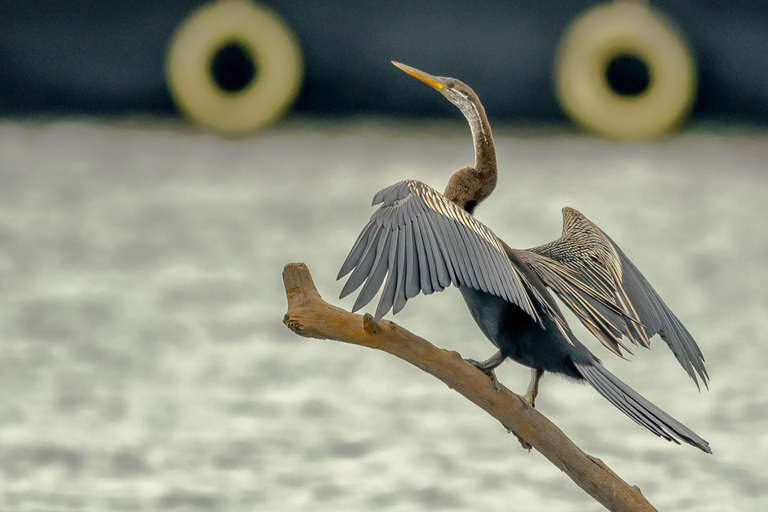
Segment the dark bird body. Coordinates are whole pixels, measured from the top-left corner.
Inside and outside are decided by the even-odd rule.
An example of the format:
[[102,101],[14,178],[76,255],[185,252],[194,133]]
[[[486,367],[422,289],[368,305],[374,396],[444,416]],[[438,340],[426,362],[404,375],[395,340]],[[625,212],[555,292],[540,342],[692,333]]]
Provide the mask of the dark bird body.
[[574,336],[566,337],[542,310],[538,312],[544,320],[543,325],[536,322],[518,307],[490,294],[464,286],[459,286],[461,293],[473,317],[484,334],[500,351],[500,357],[509,358],[525,366],[531,367],[540,376],[542,372],[550,372],[581,381],[585,380],[615,406],[639,424],[665,439],[676,442],[678,438],[711,454],[708,443],[689,429],[648,401],[602,366],[601,362],[581,343]]
[[454,171],[443,195],[421,182],[409,180],[394,184],[377,193],[372,204],[383,203],[363,229],[339,273],[339,278],[352,272],[341,293],[342,297],[363,286],[352,310],[365,306],[384,285],[374,319],[378,320],[391,309],[396,315],[413,296],[441,291],[452,284],[458,287],[471,313],[482,332],[499,350],[485,362],[470,361],[496,381],[493,370],[508,358],[532,369],[532,384],[523,398],[534,407],[540,377],[545,371],[586,382],[630,418],[657,435],[674,442],[685,442],[711,453],[708,443],[611,374],[571,331],[550,291],[554,292],[607,348],[621,356],[623,336],[639,346],[650,347],[649,339],[659,333],[698,386],[698,377],[706,384],[708,378],[701,353],[693,338],[636,268],[608,236],[576,210],[563,208],[564,228],[560,239],[529,250],[512,249],[472,215],[476,206],[489,196],[496,184],[496,160],[490,127],[481,104],[471,89],[456,79],[436,77],[397,63],[400,68],[437,89],[462,110],[472,129],[476,158],[475,166]]
[[590,364],[590,355],[581,344],[574,346],[568,343],[551,320],[539,308],[537,312],[542,318],[543,325],[537,322],[517,306],[486,292],[479,291],[467,286],[460,286],[459,289],[474,319],[485,336],[499,349],[501,357],[510,358],[523,365],[543,371],[560,374],[576,379],[582,378],[573,364],[574,360],[583,364]]

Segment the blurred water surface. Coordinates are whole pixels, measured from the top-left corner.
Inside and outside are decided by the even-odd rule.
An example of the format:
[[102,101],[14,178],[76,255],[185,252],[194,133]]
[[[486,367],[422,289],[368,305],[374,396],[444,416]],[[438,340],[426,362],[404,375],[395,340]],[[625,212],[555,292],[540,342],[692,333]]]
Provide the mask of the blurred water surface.
[[[434,379],[387,355],[339,343],[297,338],[280,323],[286,307],[280,273],[285,262],[306,261],[324,298],[349,309],[353,299],[335,300],[342,286],[333,278],[368,215],[372,194],[399,179],[417,178],[441,190],[450,172],[473,161],[469,132],[463,123],[412,123],[358,121],[345,124],[293,122],[244,140],[226,140],[172,123],[58,121],[0,123],[0,473],[2,510],[478,510],[585,511],[602,509],[539,454],[525,452],[499,424]],[[581,337],[622,379],[711,442],[714,456],[667,443],[634,424],[587,387],[545,376],[537,406],[586,451],[602,459],[661,510],[765,510],[768,505],[768,409],[764,370],[768,361],[768,214],[768,133],[696,129],[656,143],[617,143],[557,130],[520,131],[496,128],[501,176],[495,193],[476,214],[513,247],[528,248],[559,236],[561,206],[579,208],[618,242],[694,334],[707,358],[712,388],[700,393],[658,338],[650,352],[638,349],[630,364],[612,356],[581,330]],[[413,300],[395,320],[438,345],[478,359],[492,354],[454,289]],[[524,391],[529,371],[508,361],[498,377],[514,390]]]

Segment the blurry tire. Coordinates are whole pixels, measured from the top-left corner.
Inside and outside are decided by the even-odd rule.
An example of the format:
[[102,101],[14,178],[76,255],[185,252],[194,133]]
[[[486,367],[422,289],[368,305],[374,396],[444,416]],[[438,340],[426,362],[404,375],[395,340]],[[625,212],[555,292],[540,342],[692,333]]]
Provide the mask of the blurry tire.
[[[173,36],[166,59],[166,80],[174,101],[183,114],[198,123],[223,132],[236,133],[251,131],[271,123],[287,111],[298,95],[303,76],[303,60],[298,40],[281,18],[271,10],[246,0],[223,0],[200,7],[184,20]],[[252,79],[242,90],[230,91],[222,88],[212,76],[211,67],[216,53],[229,44],[236,44],[248,53],[258,71]]]
[[[555,86],[558,99],[565,112],[574,120],[586,128],[611,137],[624,138],[651,137],[672,129],[681,123],[690,111],[696,92],[696,67],[691,51],[679,30],[658,11],[640,3],[628,1],[616,1],[589,10],[574,21],[561,39],[555,63]],[[639,58],[648,69],[650,81],[648,87],[641,93],[634,96],[623,96],[612,90],[606,78],[607,67],[612,60],[624,54]]]

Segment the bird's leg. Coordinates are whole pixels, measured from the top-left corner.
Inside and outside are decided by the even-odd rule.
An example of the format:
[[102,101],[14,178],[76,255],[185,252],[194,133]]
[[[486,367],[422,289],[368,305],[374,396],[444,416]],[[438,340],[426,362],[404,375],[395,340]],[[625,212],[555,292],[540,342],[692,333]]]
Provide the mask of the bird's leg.
[[495,391],[496,389],[497,394],[500,390],[499,384],[495,374],[494,370],[506,360],[506,356],[502,355],[501,350],[482,363],[472,359],[466,359],[466,361],[474,366],[490,377],[492,381]]
[[535,408],[535,399],[538,394],[539,382],[540,379],[543,374],[543,370],[531,368],[531,381],[528,389],[526,393],[521,397],[524,402],[530,407]]

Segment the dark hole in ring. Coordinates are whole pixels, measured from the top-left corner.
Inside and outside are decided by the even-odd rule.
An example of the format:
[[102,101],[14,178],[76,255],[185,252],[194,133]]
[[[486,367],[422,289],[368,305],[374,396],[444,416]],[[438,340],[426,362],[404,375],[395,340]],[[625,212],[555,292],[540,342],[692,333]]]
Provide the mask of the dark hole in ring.
[[226,44],[219,48],[214,54],[210,64],[210,73],[215,83],[224,91],[234,93],[242,91],[254,81],[258,73],[257,65],[250,51],[241,43],[234,41]]
[[647,90],[650,85],[651,80],[650,71],[645,61],[637,56],[630,54],[619,54],[610,59],[606,67],[605,76],[607,82],[612,91],[621,96],[636,96],[641,94]]

